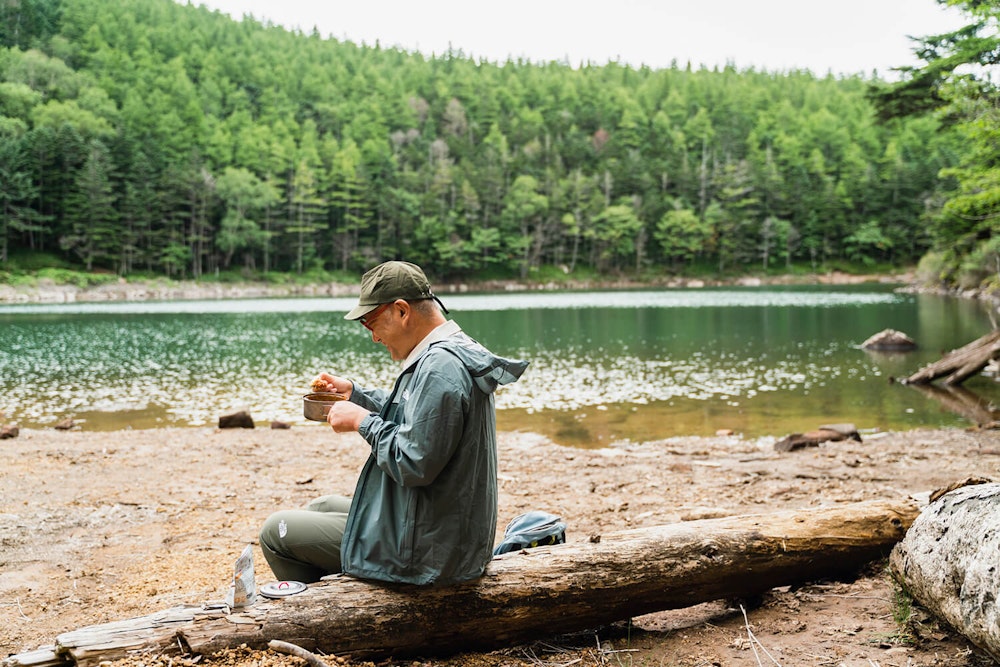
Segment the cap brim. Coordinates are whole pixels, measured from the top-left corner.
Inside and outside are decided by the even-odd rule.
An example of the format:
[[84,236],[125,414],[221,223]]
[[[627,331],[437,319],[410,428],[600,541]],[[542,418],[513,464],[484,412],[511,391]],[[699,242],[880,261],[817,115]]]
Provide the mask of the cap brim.
[[380,304],[376,304],[372,305],[358,305],[350,311],[344,317],[345,320],[357,320],[379,307]]

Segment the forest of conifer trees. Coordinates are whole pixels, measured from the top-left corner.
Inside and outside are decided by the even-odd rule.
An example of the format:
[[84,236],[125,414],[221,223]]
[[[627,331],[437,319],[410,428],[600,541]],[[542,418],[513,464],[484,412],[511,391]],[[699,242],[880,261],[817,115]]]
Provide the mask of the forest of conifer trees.
[[879,113],[871,91],[885,85],[878,77],[686,67],[651,69],[621,65],[477,61],[458,52],[427,56],[292,31],[170,0],[24,0],[0,3],[0,277],[25,257],[44,256],[92,271],[195,279],[221,272],[356,272],[384,259],[406,257],[438,277],[527,276],[545,266],[604,274],[818,270],[844,265],[889,267],[911,265],[937,246],[954,253],[960,238],[972,244],[953,268],[982,246],[985,225],[988,254],[998,244],[989,222],[971,234],[941,212],[969,182],[969,158],[987,140],[955,129],[940,113]]

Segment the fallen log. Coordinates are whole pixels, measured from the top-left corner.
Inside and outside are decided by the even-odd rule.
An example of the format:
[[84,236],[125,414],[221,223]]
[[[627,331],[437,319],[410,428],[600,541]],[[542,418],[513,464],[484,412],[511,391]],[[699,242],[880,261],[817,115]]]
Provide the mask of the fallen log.
[[981,371],[992,360],[1000,358],[1000,329],[996,329],[972,342],[947,354],[939,360],[923,368],[902,381],[905,384],[917,384],[928,383],[943,377],[944,384],[949,385],[960,384],[971,376]]
[[5,659],[3,667],[41,667],[68,664],[90,667],[140,651],[169,655],[188,654],[210,655],[245,643],[252,648],[265,648],[272,639],[287,642],[311,651],[370,659],[493,649],[566,632],[581,631],[655,611],[688,607],[706,601],[754,596],[777,586],[855,573],[861,565],[886,555],[919,513],[915,500],[902,499],[894,501],[874,501],[812,509],[685,522],[613,533],[582,543],[570,543],[505,554],[493,560],[482,579],[455,586],[439,588],[380,584],[337,575],[310,586],[301,593],[230,612],[218,605],[182,606],[134,619],[89,627],[58,635],[56,645]]
[[997,604],[997,594],[1000,589],[1000,483],[987,483],[963,487],[949,492],[927,506],[914,523],[904,539],[893,549],[890,559],[890,569],[894,577],[921,605],[996,659],[1000,661],[1000,608]]

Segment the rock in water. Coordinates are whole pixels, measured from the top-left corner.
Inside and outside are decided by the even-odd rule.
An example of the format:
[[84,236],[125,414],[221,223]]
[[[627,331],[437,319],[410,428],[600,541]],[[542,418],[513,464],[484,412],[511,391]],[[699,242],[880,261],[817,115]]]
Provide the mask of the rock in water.
[[909,351],[917,348],[916,342],[906,334],[892,329],[886,329],[865,340],[861,346],[864,349],[876,351]]

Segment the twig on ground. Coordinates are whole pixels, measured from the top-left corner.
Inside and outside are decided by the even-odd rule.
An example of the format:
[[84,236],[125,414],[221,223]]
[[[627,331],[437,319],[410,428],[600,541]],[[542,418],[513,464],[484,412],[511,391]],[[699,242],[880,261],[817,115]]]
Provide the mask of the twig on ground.
[[595,635],[595,639],[597,650],[597,656],[599,660],[599,664],[602,665],[606,664],[605,661],[604,655],[599,637],[596,633]]
[[815,660],[816,662],[813,664],[820,665],[833,665],[838,663],[838,659],[832,657],[813,654],[805,653],[806,656]]
[[296,645],[286,642],[278,640],[271,640],[268,644],[269,648],[275,651],[304,659],[310,665],[314,667],[329,667],[329,665],[316,655],[309,651]]
[[530,646],[520,647],[520,653],[528,659],[531,663],[540,667],[569,667],[583,661],[582,657],[564,662],[559,662],[542,660],[535,652],[534,647],[537,646],[545,650],[554,654],[566,654],[580,649],[556,646],[542,642],[537,642]]
[[889,602],[887,598],[883,596],[854,595],[836,594],[813,593],[804,593],[810,597],[825,598],[829,597],[834,598],[859,599],[868,599],[877,600],[885,602]]
[[753,650],[759,666],[763,667],[763,663],[762,663],[756,647],[759,646],[761,650],[777,667],[781,667],[780,663],[775,659],[757,639],[750,628],[746,611],[741,603],[740,608],[745,621],[745,626],[751,646]]
[[[597,655],[600,665],[607,665],[606,656],[610,655],[614,656],[620,667],[626,667],[619,654],[628,653],[639,652],[640,649],[613,649],[609,641],[607,648],[601,643],[599,636],[595,633],[595,640],[597,648]],[[631,656],[628,656],[628,667],[632,664]]]
[[19,598],[15,598],[15,602],[17,606],[19,614],[23,620],[30,621],[31,619],[25,615],[21,606]]
[[536,655],[533,648],[529,646],[522,648],[522,654],[526,656],[531,663],[538,665],[542,665],[543,663]]

